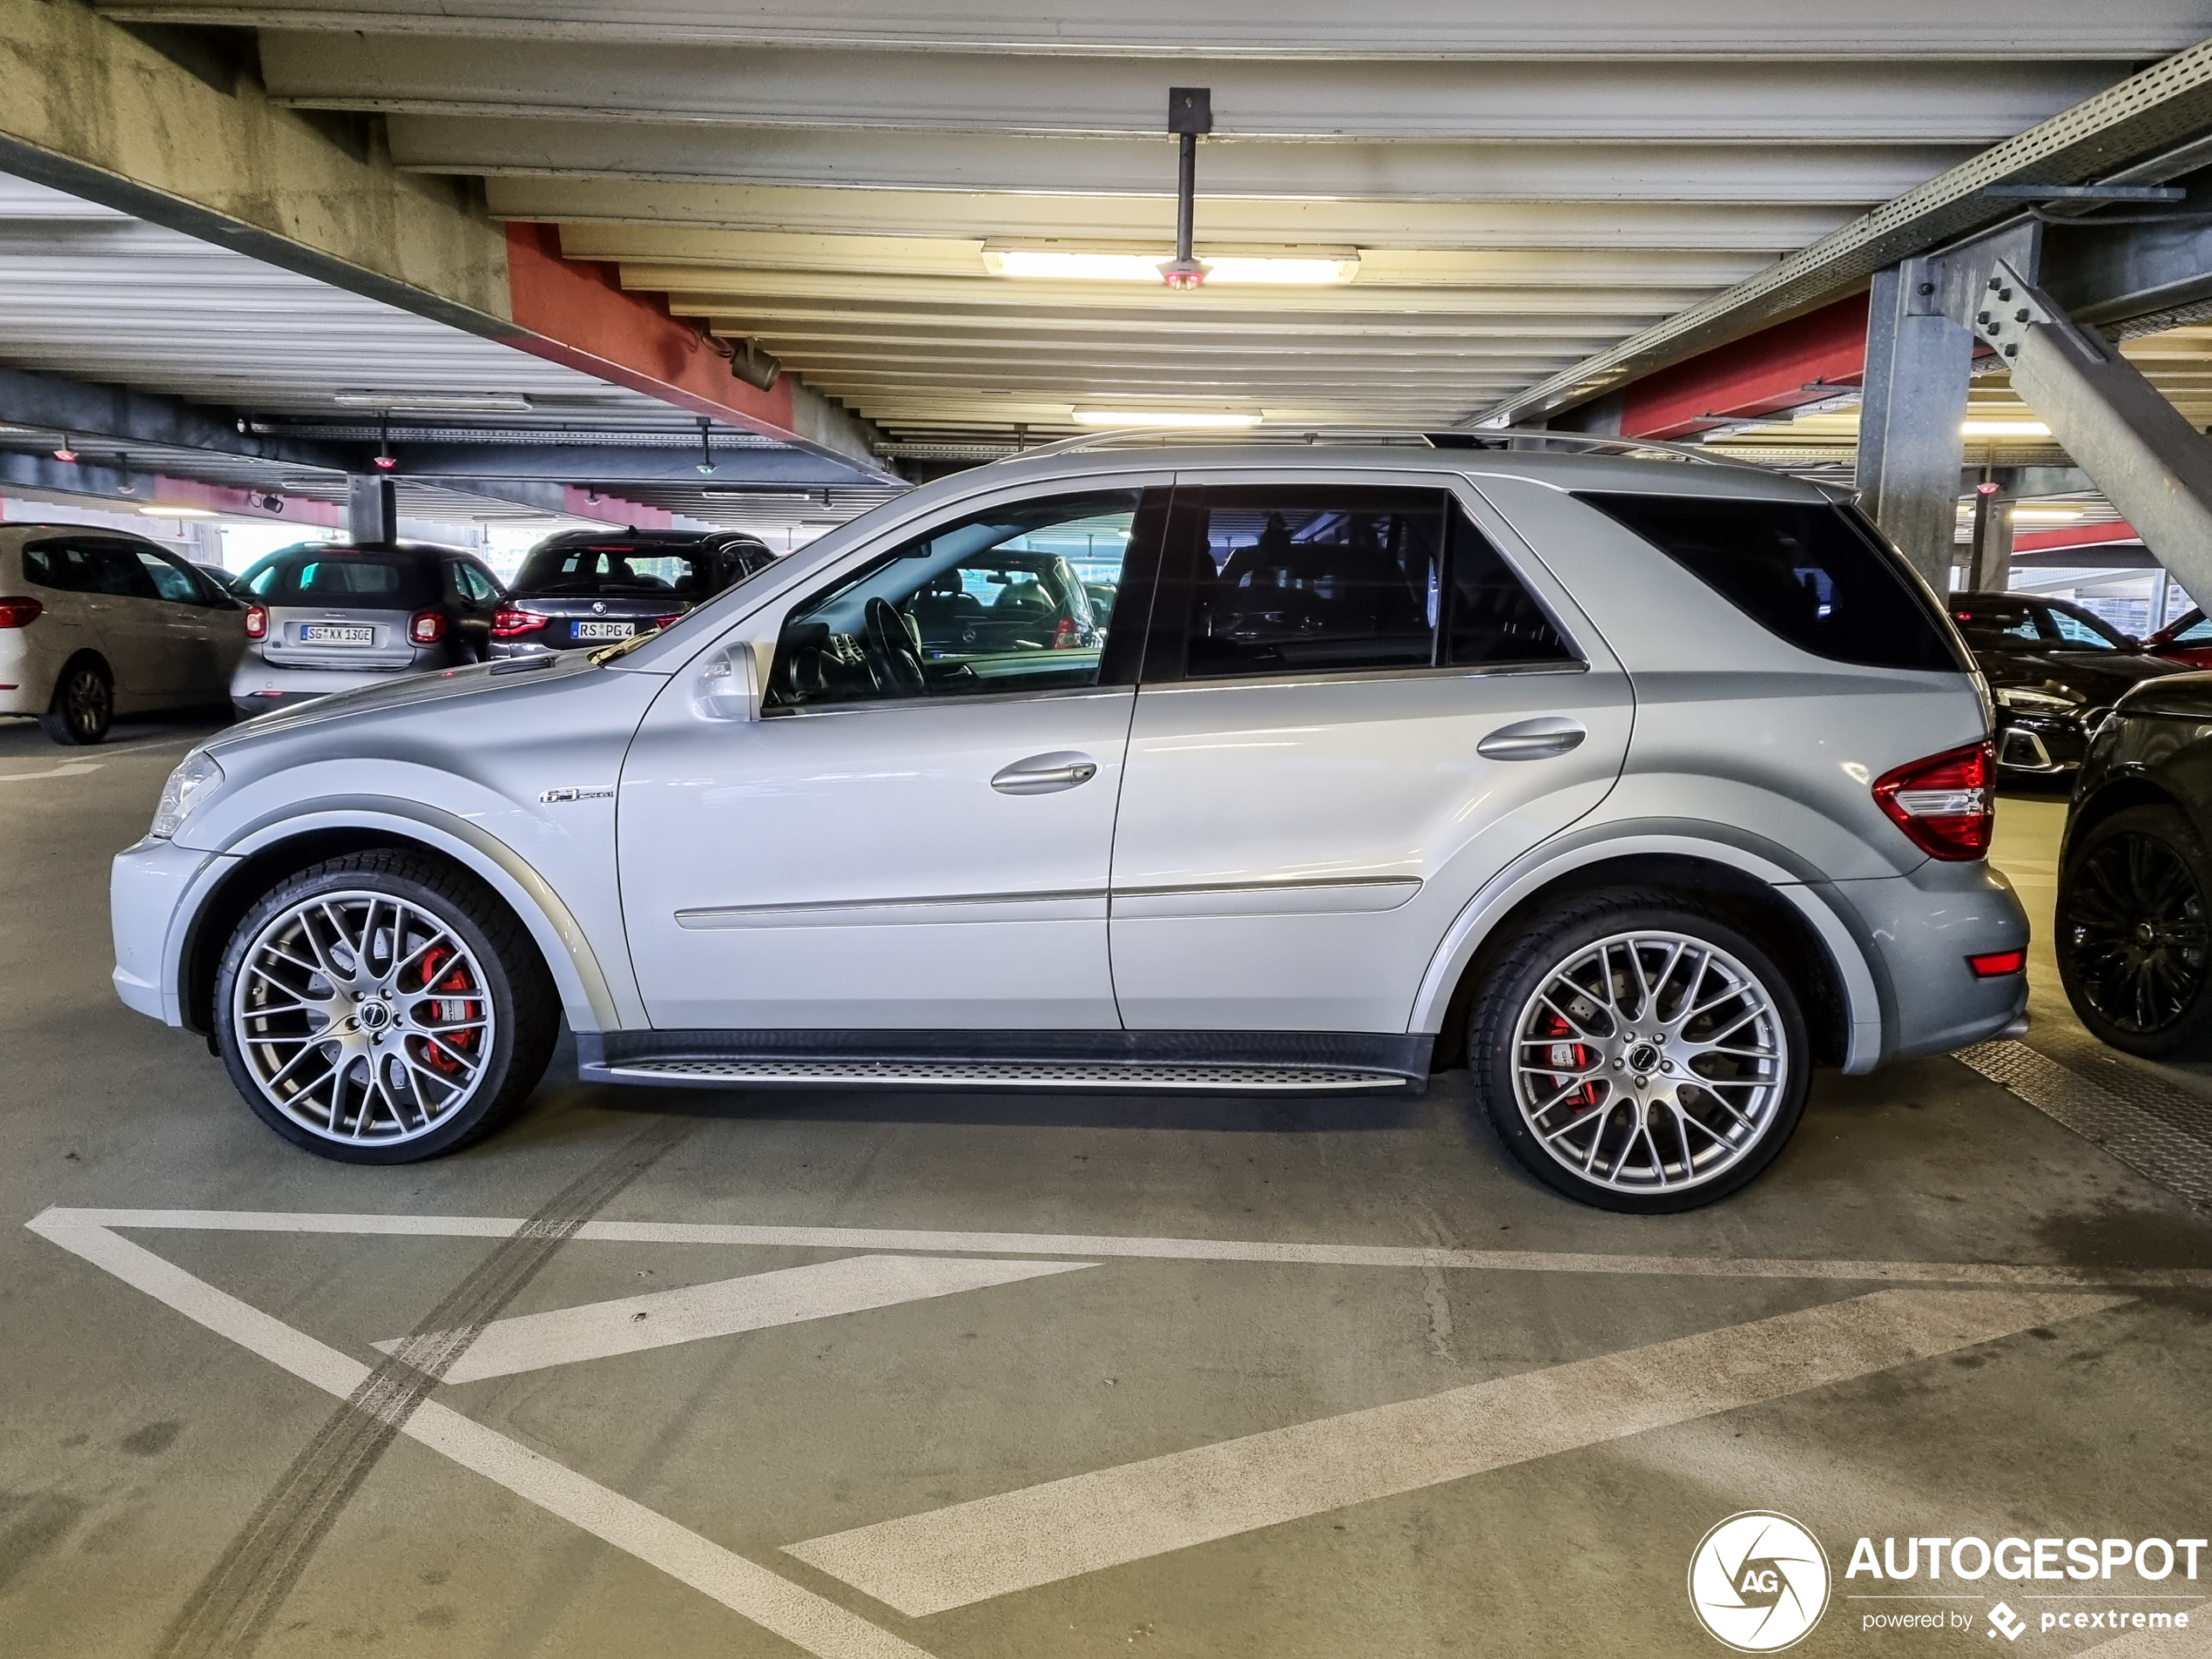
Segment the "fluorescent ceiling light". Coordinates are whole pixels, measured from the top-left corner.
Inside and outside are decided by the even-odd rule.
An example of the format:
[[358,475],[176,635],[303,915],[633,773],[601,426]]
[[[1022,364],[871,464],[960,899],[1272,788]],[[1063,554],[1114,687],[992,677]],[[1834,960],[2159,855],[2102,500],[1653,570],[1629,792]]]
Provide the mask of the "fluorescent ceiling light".
[[[985,267],[993,274],[1017,278],[1144,282],[1158,287],[1163,281],[1160,266],[1169,254],[1011,249],[984,251]],[[1226,255],[1206,258],[1205,284],[1278,284],[1318,286],[1349,281],[1358,272],[1359,259]]]
[[2052,435],[2047,423],[2031,420],[1969,420],[1961,424],[1962,435],[1973,436],[2047,437]]
[[334,401],[342,407],[405,411],[448,412],[491,412],[523,413],[533,408],[527,395],[510,393],[389,392],[364,390],[341,390],[333,395]]
[[144,516],[177,519],[203,519],[217,517],[218,514],[214,510],[196,507],[150,504],[138,507],[138,511]]
[[1258,415],[1208,412],[1076,408],[1072,418],[1080,425],[1094,427],[1165,427],[1214,428],[1250,428],[1260,423]]
[[2069,523],[2080,520],[2085,516],[2086,509],[2074,508],[2022,506],[2014,507],[2013,513],[2015,522]]

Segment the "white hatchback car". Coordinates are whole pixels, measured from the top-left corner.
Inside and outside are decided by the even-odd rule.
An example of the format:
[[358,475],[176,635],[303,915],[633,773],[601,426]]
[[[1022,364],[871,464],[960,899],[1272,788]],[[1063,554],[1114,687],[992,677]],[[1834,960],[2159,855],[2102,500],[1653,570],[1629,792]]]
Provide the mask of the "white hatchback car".
[[1460,1062],[1507,1145],[1542,1181],[1591,1204],[1649,1212],[1706,1203],[1749,1180],[1789,1138],[1816,1064],[1855,1070],[1992,1036],[2022,1016],[2027,921],[1986,860],[1992,775],[1987,696],[1935,599],[1862,518],[1820,488],[1754,469],[1589,455],[1374,446],[1135,450],[1104,446],[1034,455],[918,489],[628,645],[462,668],[317,701],[218,736],[178,767],[148,836],[115,862],[116,986],[132,1008],[210,1035],[247,1102],[276,1131],[325,1157],[394,1163],[455,1147],[498,1123],[536,1083],[564,1013],[589,1080],[698,1086],[1402,1092]]
[[114,531],[51,524],[0,526],[0,712],[35,715],[55,742],[80,745],[102,741],[114,716],[171,708],[226,705],[231,677],[246,646],[242,605],[211,578],[151,542]]

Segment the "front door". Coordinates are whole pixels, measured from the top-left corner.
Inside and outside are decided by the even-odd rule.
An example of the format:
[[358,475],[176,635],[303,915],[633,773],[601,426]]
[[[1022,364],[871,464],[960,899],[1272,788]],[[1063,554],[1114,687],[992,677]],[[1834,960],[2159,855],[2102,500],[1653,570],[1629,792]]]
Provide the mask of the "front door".
[[1624,758],[1632,706],[1627,678],[1592,631],[1570,628],[1563,594],[1534,592],[1446,481],[1413,488],[1397,473],[1177,487],[1153,634],[1136,705],[1113,859],[1111,945],[1120,1011],[1130,1028],[1405,1032],[1421,979],[1455,917],[1482,883],[1514,857],[1591,810],[1611,787]]
[[617,813],[624,908],[640,988],[654,1025],[664,1029],[1117,1028],[1106,946],[1106,882],[1140,641],[1121,632],[1105,601],[1120,585],[1132,543],[1156,545],[1166,495],[1137,479],[962,511],[875,553],[858,555],[762,622],[739,624],[765,674],[755,718],[715,713],[703,691],[721,652],[707,651],[655,702],[624,762]]

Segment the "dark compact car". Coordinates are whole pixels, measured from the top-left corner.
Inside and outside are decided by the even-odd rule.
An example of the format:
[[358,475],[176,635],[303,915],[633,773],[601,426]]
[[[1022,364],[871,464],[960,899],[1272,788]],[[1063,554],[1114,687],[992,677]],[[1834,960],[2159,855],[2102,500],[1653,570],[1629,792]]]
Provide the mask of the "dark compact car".
[[241,714],[251,715],[402,675],[482,661],[489,655],[493,619],[504,595],[496,577],[474,554],[457,548],[408,542],[381,544],[308,543],[280,550],[240,577],[236,595],[245,602],[247,647],[232,678],[232,701]]
[[2194,609],[2145,639],[2143,648],[2147,652],[2175,660],[2198,670],[2212,670],[2212,622],[2201,609]]
[[2190,673],[2142,685],[2125,695],[2094,734],[2077,781],[2060,856],[2054,941],[2064,988],[2083,1024],[2101,1040],[2129,1053],[2155,1057],[2202,1053],[2212,1045],[2212,861],[2206,850],[2212,839],[2212,673]]
[[2123,694],[2147,680],[2187,672],[2186,664],[2148,653],[2144,646],[2081,607],[2068,602],[2005,592],[1952,594],[1951,612],[1991,688],[1995,707],[1995,745],[2000,769],[2015,775],[2058,775],[2080,766],[2092,732]]
[[541,543],[527,555],[492,625],[492,651],[496,656],[523,656],[614,644],[664,625],[774,560],[772,551],[757,538],[732,532],[618,531],[562,532]]

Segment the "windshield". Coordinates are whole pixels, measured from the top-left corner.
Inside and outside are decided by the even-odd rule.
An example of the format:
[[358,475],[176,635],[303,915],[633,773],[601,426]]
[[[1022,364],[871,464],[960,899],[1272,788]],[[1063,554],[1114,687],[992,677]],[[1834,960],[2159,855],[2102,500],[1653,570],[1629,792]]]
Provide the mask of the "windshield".
[[615,596],[702,597],[713,590],[711,560],[701,548],[663,543],[614,542],[542,546],[528,555],[509,589],[517,597]]

